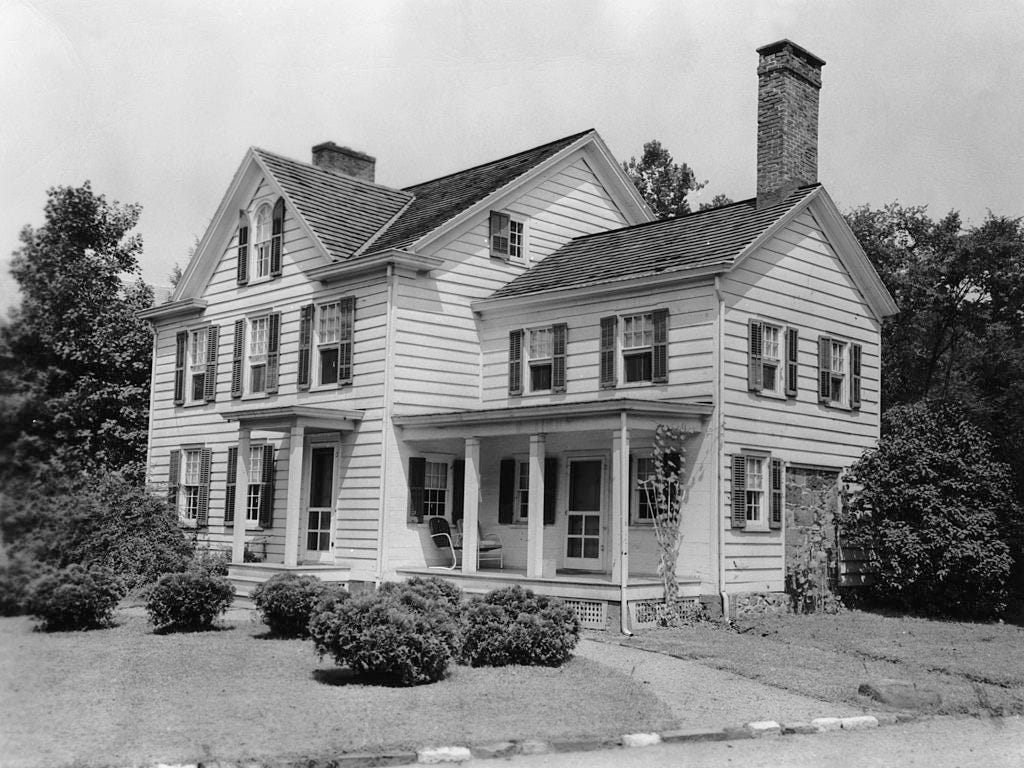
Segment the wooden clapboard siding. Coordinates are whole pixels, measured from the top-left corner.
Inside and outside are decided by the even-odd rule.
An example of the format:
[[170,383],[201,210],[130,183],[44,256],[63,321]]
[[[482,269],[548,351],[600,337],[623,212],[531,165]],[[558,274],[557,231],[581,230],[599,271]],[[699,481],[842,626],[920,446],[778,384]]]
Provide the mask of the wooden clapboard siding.
[[[784,588],[784,541],[780,530],[749,532],[730,528],[731,456],[743,449],[761,449],[785,461],[839,469],[849,466],[862,452],[876,443],[879,432],[879,324],[809,208],[743,261],[721,281],[726,308],[723,326],[724,359],[722,365],[724,383],[722,461],[721,473],[725,481],[722,508],[726,589],[731,592],[776,591]],[[796,399],[748,392],[748,319],[756,319],[799,330],[799,385]],[[862,406],[860,412],[818,404],[818,335],[826,335],[862,345]]]
[[[712,282],[705,281],[653,290],[624,290],[617,295],[574,299],[557,305],[526,309],[494,311],[484,317],[482,345],[483,367],[483,400],[487,406],[500,407],[591,399],[597,395],[655,399],[680,398],[711,402],[714,394],[714,318],[716,310]],[[669,380],[667,384],[620,384],[613,390],[601,390],[599,386],[599,349],[600,321],[601,317],[654,310],[668,308],[668,360]],[[508,391],[508,336],[511,329],[546,326],[554,323],[567,323],[566,392],[556,394],[545,392],[511,396]]]
[[[486,297],[527,268],[527,264],[508,262],[489,257],[488,218],[486,213],[433,254],[445,260],[444,266],[427,276],[399,276],[396,315],[394,398],[396,412],[412,413],[433,410],[474,408],[480,406],[480,324],[470,308],[471,301]],[[558,171],[524,191],[501,208],[526,221],[526,248],[529,264],[535,263],[574,237],[624,225],[626,221],[580,154],[568,159]]]

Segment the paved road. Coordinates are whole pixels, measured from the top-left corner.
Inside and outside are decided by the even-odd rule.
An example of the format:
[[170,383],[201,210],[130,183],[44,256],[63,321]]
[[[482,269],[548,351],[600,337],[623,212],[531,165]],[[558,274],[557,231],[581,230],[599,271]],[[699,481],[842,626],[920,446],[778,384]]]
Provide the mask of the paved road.
[[1024,719],[988,720],[938,718],[931,720],[864,731],[836,732],[804,736],[791,736],[724,742],[684,743],[632,749],[619,748],[595,752],[518,756],[504,761],[474,760],[461,764],[466,768],[494,768],[498,765],[507,765],[511,768],[689,768],[735,768],[742,766],[801,768],[894,768],[1021,768],[1024,764]]

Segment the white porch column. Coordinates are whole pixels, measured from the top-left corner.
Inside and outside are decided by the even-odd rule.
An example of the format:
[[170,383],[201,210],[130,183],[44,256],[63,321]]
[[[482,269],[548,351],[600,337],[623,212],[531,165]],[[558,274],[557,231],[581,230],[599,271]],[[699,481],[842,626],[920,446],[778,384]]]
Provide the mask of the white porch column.
[[543,521],[544,505],[544,472],[546,440],[544,433],[530,436],[527,553],[527,578],[539,578],[543,575],[544,529]]
[[298,565],[298,560],[301,524],[301,507],[302,477],[305,435],[305,428],[301,426],[293,426],[289,433],[286,509],[284,554],[284,565],[293,567]]
[[612,544],[613,548],[612,575],[613,581],[620,584],[628,584],[629,554],[629,513],[631,492],[629,473],[629,461],[630,443],[627,425],[627,415],[622,412],[620,430],[612,436],[612,484],[613,490],[612,513]]
[[473,437],[465,438],[465,459],[463,514],[462,527],[463,535],[462,540],[463,552],[462,573],[473,573],[477,572],[479,538],[478,533],[480,482],[479,476],[480,462],[480,439]]
[[244,562],[245,533],[246,529],[246,515],[250,466],[250,429],[240,427],[238,434],[238,452],[236,468],[235,489],[235,504],[232,540],[232,563],[240,564]]

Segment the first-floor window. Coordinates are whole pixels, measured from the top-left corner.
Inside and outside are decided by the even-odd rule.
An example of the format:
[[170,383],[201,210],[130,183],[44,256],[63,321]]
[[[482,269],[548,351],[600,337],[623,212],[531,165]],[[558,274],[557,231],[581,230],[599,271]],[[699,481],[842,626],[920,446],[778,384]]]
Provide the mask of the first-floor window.
[[654,517],[655,487],[655,472],[654,459],[650,457],[636,457],[634,461],[634,480],[633,497],[634,523],[653,523]]
[[183,453],[183,462],[180,495],[180,506],[182,519],[188,522],[194,522],[198,521],[200,487],[201,453],[200,449],[185,449]]
[[266,392],[267,382],[266,378],[269,340],[269,317],[265,316],[251,319],[250,324],[248,358],[250,374],[250,392]]
[[782,527],[784,507],[784,468],[782,460],[766,454],[752,453],[743,453],[732,456],[732,500],[731,521],[732,527],[755,531],[765,531]]
[[528,519],[529,507],[529,462],[521,461],[517,463],[517,470],[516,493],[515,501],[518,518],[522,520]]
[[264,475],[263,464],[265,453],[264,446],[250,446],[249,471],[246,505],[246,522],[258,523],[260,519],[260,507],[263,496],[263,479]]
[[425,468],[425,476],[423,514],[427,516],[445,516],[447,508],[448,480],[448,464],[443,462],[426,461]]

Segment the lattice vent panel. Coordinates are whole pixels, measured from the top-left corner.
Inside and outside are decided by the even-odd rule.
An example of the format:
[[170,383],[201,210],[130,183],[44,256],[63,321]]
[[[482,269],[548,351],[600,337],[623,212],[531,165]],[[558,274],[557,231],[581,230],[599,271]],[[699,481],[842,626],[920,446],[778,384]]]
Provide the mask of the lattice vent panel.
[[633,626],[644,625],[655,625],[658,621],[657,607],[662,604],[662,601],[654,600],[647,601],[632,601],[628,602],[631,622]]
[[564,600],[564,603],[575,611],[583,628],[602,629],[606,628],[607,622],[607,602],[603,601],[573,600]]

